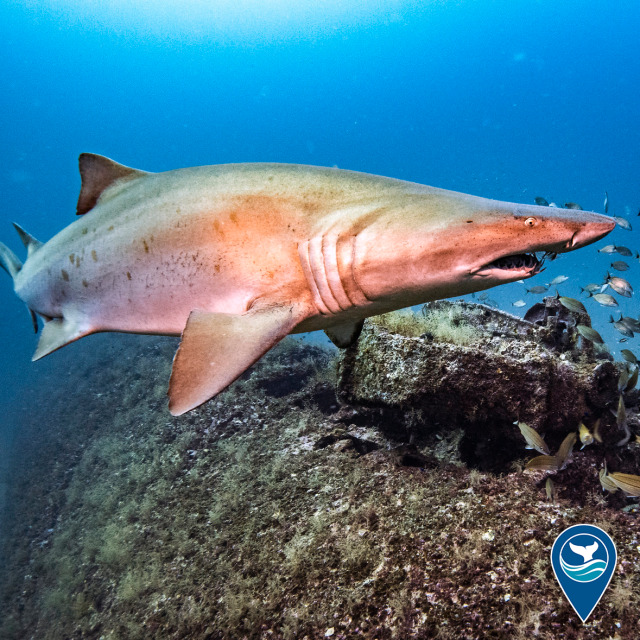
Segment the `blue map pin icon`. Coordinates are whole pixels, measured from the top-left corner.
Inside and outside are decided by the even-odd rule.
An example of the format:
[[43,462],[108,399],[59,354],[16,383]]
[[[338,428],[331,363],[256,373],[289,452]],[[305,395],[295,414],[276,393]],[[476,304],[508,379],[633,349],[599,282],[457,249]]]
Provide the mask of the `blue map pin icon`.
[[610,583],[617,561],[617,552],[613,541],[607,533],[595,525],[581,524],[572,526],[565,530],[556,538],[551,551],[551,562],[554,573],[565,595],[583,623],[587,620]]

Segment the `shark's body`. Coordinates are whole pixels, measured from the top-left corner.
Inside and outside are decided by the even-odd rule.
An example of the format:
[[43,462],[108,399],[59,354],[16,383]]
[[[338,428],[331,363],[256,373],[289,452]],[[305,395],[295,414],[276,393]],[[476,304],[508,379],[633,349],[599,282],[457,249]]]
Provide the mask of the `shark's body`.
[[0,262],[13,275],[16,294],[46,321],[34,360],[84,335],[104,330],[182,336],[170,381],[170,411],[181,414],[217,394],[288,333],[326,329],[336,344],[348,344],[356,335],[365,317],[435,299],[457,296],[536,274],[540,265],[532,252],[566,252],[600,239],[616,225],[613,219],[593,213],[500,202],[392,179],[342,170],[295,165],[247,164],[198,167],[153,174],[130,169],[100,156],[82,154],[80,162],[83,183],[77,212],[84,215],[43,245],[19,229],[29,254],[24,266],[6,246],[0,244]]

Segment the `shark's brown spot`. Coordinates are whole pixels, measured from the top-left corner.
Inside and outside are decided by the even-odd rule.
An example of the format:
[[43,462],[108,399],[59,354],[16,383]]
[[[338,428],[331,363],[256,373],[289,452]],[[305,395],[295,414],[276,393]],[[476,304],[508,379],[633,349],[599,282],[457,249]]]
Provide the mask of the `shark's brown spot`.
[[149,253],[149,247],[145,239],[143,239],[143,244],[145,252],[145,253]]
[[68,282],[69,280],[69,275],[67,271],[63,269],[61,271],[62,279]]
[[82,283],[83,287],[88,287],[88,282],[84,279],[83,278]]
[[86,235],[88,232],[88,228],[83,228],[82,231],[82,235]]
[[114,230],[114,226],[112,225],[108,227],[108,231],[112,231]]
[[237,216],[235,212],[231,212],[229,218],[231,222],[236,223],[237,221]]
[[92,250],[91,253],[92,258],[96,263],[98,259],[97,254],[95,250]]
[[74,264],[75,256],[73,253],[69,255],[69,259],[71,264]]
[[128,280],[131,280],[132,278],[131,274],[128,270],[126,273]]

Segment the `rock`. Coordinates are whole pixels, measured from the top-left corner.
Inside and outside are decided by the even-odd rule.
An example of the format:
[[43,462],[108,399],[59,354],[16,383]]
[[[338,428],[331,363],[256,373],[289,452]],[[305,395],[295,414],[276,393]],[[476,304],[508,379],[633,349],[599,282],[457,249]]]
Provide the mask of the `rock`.
[[553,310],[558,301],[547,297],[547,313],[538,309],[537,318],[542,318],[542,326],[493,308],[461,302],[438,301],[427,306],[427,313],[439,314],[445,323],[451,318],[464,323],[477,332],[468,345],[431,339],[431,333],[415,338],[392,333],[376,322],[367,321],[358,342],[341,354],[338,365],[338,398],[345,404],[386,409],[389,425],[394,421],[405,422],[404,415],[421,416],[410,425],[413,432],[436,427],[450,429],[462,428],[490,448],[494,439],[504,438],[521,443],[521,437],[512,423],[519,420],[546,434],[558,434],[550,439],[549,445],[558,442],[586,416],[593,422],[617,402],[617,383],[619,372],[614,362],[596,360],[590,342],[584,349],[570,312],[563,308],[561,316]]

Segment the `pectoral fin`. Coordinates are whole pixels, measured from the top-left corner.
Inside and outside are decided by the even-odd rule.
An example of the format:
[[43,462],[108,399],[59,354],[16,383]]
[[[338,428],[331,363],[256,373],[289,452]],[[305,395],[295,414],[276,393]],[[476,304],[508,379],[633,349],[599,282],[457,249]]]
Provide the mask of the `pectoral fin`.
[[174,415],[180,415],[203,403],[223,390],[291,331],[303,318],[295,306],[280,306],[245,313],[241,315],[205,312],[197,310],[191,312],[182,335],[182,340],[175,356],[168,391],[170,412]]
[[363,328],[364,320],[358,321],[359,322],[343,324],[325,329],[325,332],[336,347],[340,348],[347,348],[356,342]]

